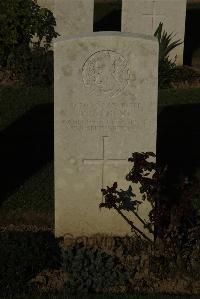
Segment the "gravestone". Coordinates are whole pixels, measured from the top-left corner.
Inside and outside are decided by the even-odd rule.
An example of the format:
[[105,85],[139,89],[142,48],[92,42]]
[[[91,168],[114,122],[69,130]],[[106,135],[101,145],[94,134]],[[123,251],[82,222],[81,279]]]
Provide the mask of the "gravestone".
[[53,12],[57,24],[54,30],[59,33],[61,37],[67,36],[74,35],[82,33],[92,32],[93,28],[93,18],[94,4],[94,0],[36,0],[39,6],[47,8]]
[[[58,39],[54,44],[54,73],[55,128],[55,231],[57,236],[62,236],[66,234],[71,234],[75,237],[84,235],[89,236],[98,233],[113,235],[119,235],[132,234],[129,225],[113,210],[99,209],[99,204],[102,200],[101,188],[112,185],[116,181],[122,189],[127,188],[131,184],[124,179],[133,164],[127,161],[133,152],[151,151],[156,152],[157,97],[158,65],[158,43],[154,37],[134,34],[111,32],[99,32],[66,39]],[[146,201],[139,209],[139,213],[147,219],[150,207]],[[142,226],[134,221],[142,231]],[[124,214],[129,217],[130,213]]]
[[[184,42],[185,28],[186,6],[186,0],[122,0],[122,32],[133,32],[153,35],[157,28],[160,22],[163,22],[164,30],[170,33],[172,32],[177,35],[174,38],[175,40],[180,39]],[[176,63],[181,65],[183,62],[183,57],[184,43],[173,50],[170,54],[170,58],[173,58],[177,55]]]

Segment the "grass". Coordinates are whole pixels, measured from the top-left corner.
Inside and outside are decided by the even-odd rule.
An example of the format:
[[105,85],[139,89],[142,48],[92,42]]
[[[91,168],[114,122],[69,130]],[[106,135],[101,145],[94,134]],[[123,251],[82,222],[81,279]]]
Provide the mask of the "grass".
[[[53,87],[48,87],[26,88],[18,86],[0,87],[0,138],[8,143],[8,146],[4,148],[4,152],[0,156],[5,165],[5,169],[1,167],[1,187],[0,191],[9,189],[8,193],[4,192],[0,204],[0,226],[12,224],[16,225],[33,225],[41,227],[49,227],[53,228],[54,222],[54,198],[53,155],[51,154],[48,159],[44,159],[33,168],[31,164],[35,164],[42,154],[46,157],[48,149],[52,147],[53,134],[48,135],[49,125],[49,117],[53,123],[53,114],[48,111],[45,107],[53,104]],[[48,299],[74,298],[118,299],[168,299],[172,298],[181,299],[197,299],[197,296],[188,296],[156,295],[89,295],[71,296],[67,295],[33,294],[5,295],[1,294],[0,298],[27,299]],[[167,106],[194,104],[200,103],[200,89],[174,90],[159,90],[159,109],[163,109]],[[2,169],[6,170],[9,165],[10,168],[6,176],[7,180],[17,182],[17,184],[11,185],[12,188],[8,185],[6,189],[3,182],[5,174]],[[28,140],[33,139],[28,148],[28,156],[31,155],[31,162],[24,157]],[[43,147],[39,147],[39,151],[34,147],[35,143],[41,143]],[[47,143],[44,147],[42,142],[47,134]],[[18,149],[19,143],[23,142],[25,137],[26,142]],[[22,165],[25,160],[28,166],[26,170]],[[22,159],[22,163],[16,164],[15,160]],[[18,178],[24,171],[24,175],[18,181]],[[28,168],[31,168],[31,172],[27,173]],[[49,131],[53,131],[52,125]],[[25,152],[22,151],[25,146]],[[15,132],[16,127],[19,129]],[[1,147],[4,145],[2,141]],[[9,133],[14,130],[14,133]],[[42,132],[38,139],[41,130]]]
[[186,89],[162,89],[158,91],[158,113],[160,113],[165,107],[169,106],[195,104],[200,104],[200,88],[190,88]]
[[196,104],[200,103],[200,88],[189,88],[187,89],[163,89],[159,90],[158,97],[158,105],[161,106],[181,105],[186,104]]
[[[0,131],[4,129],[9,125],[32,109],[34,107],[40,105],[49,103],[53,103],[53,87],[39,87],[31,88],[23,87],[16,85],[11,86],[0,86]],[[195,88],[193,89],[165,89],[159,90],[158,97],[158,106],[164,106],[181,104],[185,104],[200,103],[200,88]]]
[[15,192],[8,196],[1,206],[0,211],[0,225],[4,226],[10,224],[11,220],[13,225],[22,225],[26,222],[26,225],[36,225],[40,224],[40,226],[45,227],[53,227],[54,221],[54,189],[53,166],[53,162],[48,162],[45,166],[23,183]]
[[[49,159],[39,162],[37,167],[27,174],[27,169],[22,169],[22,165],[19,164],[20,169],[13,174],[14,168],[18,168],[18,164],[15,165],[15,160],[18,159],[23,148],[19,147],[19,154],[16,155],[10,163],[10,155],[13,156],[18,146],[12,134],[11,137],[7,138],[6,143],[9,138],[9,147],[14,148],[12,152],[7,154],[8,163],[4,165],[7,169],[7,164],[11,163],[11,168],[11,172],[8,172],[7,180],[15,181],[21,172],[25,171],[22,179],[12,186],[12,192],[3,194],[3,198],[1,202],[0,211],[0,225],[10,224],[10,220],[14,224],[39,224],[45,226],[53,226],[54,195],[53,182],[53,157],[51,153]],[[37,107],[43,107],[42,105],[53,104],[53,87],[44,87],[26,88],[18,86],[10,86],[4,87],[0,86],[0,133],[5,133],[14,123],[14,127],[18,126],[18,122],[26,115],[30,116],[35,119],[30,125],[35,127],[39,124],[37,129],[32,131],[28,129],[29,135],[24,137],[22,131],[26,130],[27,126],[27,122],[22,122],[18,131],[13,135],[22,134],[22,141],[25,137],[35,139],[28,148],[29,152],[35,143],[41,143],[46,135],[46,130],[49,127],[47,121],[46,112],[39,117],[39,110],[34,112],[33,117],[30,111]],[[187,89],[159,90],[159,112],[167,106],[200,103],[200,88],[194,89]],[[30,163],[35,164],[39,158],[39,152],[45,156],[48,148],[53,146],[48,140],[43,152],[41,147],[38,152],[34,153],[35,149],[33,147],[33,156]],[[37,137],[44,126],[44,131],[38,140]],[[3,173],[1,181],[6,179]],[[52,136],[47,138],[53,139],[53,134]],[[23,153],[21,159],[24,161]],[[11,189],[8,184],[7,189]],[[1,188],[6,184],[2,184]],[[49,117],[51,119],[52,113]],[[10,150],[6,148],[5,151]],[[12,168],[14,162],[13,170]]]
[[[1,146],[0,150],[1,156],[1,169],[0,176],[1,180],[0,201],[0,225],[4,225],[12,220],[13,224],[22,224],[24,223],[35,224],[39,222],[42,225],[52,226],[53,212],[54,208],[53,191],[53,113],[53,87],[48,87],[27,88],[17,85],[12,86],[0,86],[0,140]],[[38,215],[43,215],[38,220]],[[41,159],[39,155],[44,156]]]
[[53,88],[48,86],[49,87],[43,87],[27,88],[17,85],[13,85],[11,86],[0,86],[0,131],[2,130],[25,114],[35,106],[44,104],[49,103],[53,103]]

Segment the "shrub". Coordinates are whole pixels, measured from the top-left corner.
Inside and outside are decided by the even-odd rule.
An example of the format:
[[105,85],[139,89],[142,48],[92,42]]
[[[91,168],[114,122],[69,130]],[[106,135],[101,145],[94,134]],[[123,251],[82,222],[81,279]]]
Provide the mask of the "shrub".
[[[0,30],[0,68],[8,68],[11,72],[11,76],[21,78],[22,72],[25,79],[28,73],[27,71],[30,67],[34,74],[29,76],[36,77],[36,67],[38,68],[37,75],[41,76],[47,70],[48,58],[47,52],[50,46],[52,39],[58,36],[54,29],[56,23],[52,12],[45,8],[41,8],[32,0],[9,0],[0,2],[0,21],[1,25]],[[36,35],[36,40],[34,43],[31,39]],[[43,43],[44,49],[40,51],[41,43]],[[29,81],[34,81],[31,77]]]
[[[153,236],[165,239],[169,232],[173,232],[175,228],[179,226],[182,227],[182,233],[198,225],[198,211],[195,210],[192,203],[194,199],[199,198],[200,188],[199,180],[194,177],[186,177],[180,173],[174,174],[173,170],[165,166],[161,168],[153,162],[149,162],[147,158],[155,157],[155,154],[150,152],[144,153],[137,153],[136,151],[128,161],[133,163],[133,167],[125,179],[135,184],[138,184],[142,199],[138,200],[135,195],[131,186],[129,186],[128,190],[117,189],[117,182],[114,182],[113,186],[101,190],[105,201],[98,206],[101,208],[115,209],[118,214],[129,224],[132,231],[149,241],[152,241],[146,233],[147,232]],[[146,221],[139,215],[138,208],[146,199],[150,203],[152,208],[149,214],[149,219]],[[122,212],[128,211],[143,225],[144,231],[142,231]],[[182,241],[184,241],[185,235],[184,233],[183,236]]]
[[89,293],[103,292],[111,287],[125,285],[131,277],[131,276],[135,274],[136,270],[133,266],[129,268],[124,266],[120,261],[118,257],[109,255],[99,249],[91,248],[84,248],[84,245],[82,243],[78,243],[64,250],[64,270],[70,273],[70,277],[66,285],[66,290],[70,293]]
[[164,88],[168,86],[172,78],[173,78],[175,66],[176,66],[175,62],[175,58],[172,62],[169,58],[169,53],[175,48],[181,44],[180,40],[175,40],[177,41],[172,42],[172,34],[173,33],[169,34],[164,30],[163,32],[163,23],[159,23],[159,25],[157,29],[154,34],[155,37],[157,37],[159,45],[159,83],[158,81],[159,88]]
[[163,32],[163,23],[160,22],[159,25],[154,34],[155,37],[157,37],[159,45],[159,61],[163,61],[165,59],[169,59],[169,54],[173,49],[182,44],[183,43],[179,40],[172,42],[171,43],[172,38],[172,34],[173,33],[169,34],[164,30]]
[[[162,279],[188,276],[195,280],[199,280],[200,261],[199,257],[200,247],[200,232],[198,211],[199,207],[197,203],[199,199],[200,189],[199,180],[194,176],[186,177],[180,173],[174,174],[174,171],[166,167],[160,169],[155,163],[146,161],[148,158],[155,155],[152,153],[133,153],[129,161],[135,163],[126,178],[127,180],[139,185],[142,200],[138,201],[131,186],[126,191],[117,189],[117,183],[115,182],[112,187],[108,187],[102,190],[105,201],[98,206],[110,209],[115,209],[130,226],[131,230],[137,233],[146,240],[150,241],[145,232],[140,231],[136,225],[122,212],[127,211],[131,213],[143,224],[144,230],[154,234],[155,238],[152,248],[153,250],[149,257],[149,269],[153,276]],[[152,209],[149,214],[149,222],[144,221],[137,210],[137,207],[146,199],[152,203]],[[155,170],[155,172],[150,178],[151,170]],[[154,224],[154,231],[152,226]]]
[[170,82],[174,79],[175,75],[175,72],[176,66],[175,62],[172,62],[165,58],[166,59],[164,59],[160,61],[159,60],[158,78],[158,84],[159,88],[168,88],[170,86]]
[[27,51],[21,47],[16,54],[10,55],[8,62],[8,66],[11,71],[12,79],[16,79],[21,82],[29,86],[41,85],[52,85],[54,76],[53,75],[53,51],[48,51],[42,47],[38,47],[31,49]]
[[[140,185],[140,192],[142,195],[142,201],[135,199],[136,195],[133,193],[131,185],[126,191],[122,190],[123,189],[117,190],[117,182],[114,182],[113,186],[106,189],[101,190],[106,202],[99,204],[99,208],[107,208],[109,209],[114,208],[123,218],[130,226],[132,231],[137,233],[147,240],[151,242],[151,240],[146,233],[142,232],[135,224],[126,217],[123,211],[130,211],[139,221],[143,226],[146,231],[154,236],[154,229],[153,231],[154,219],[152,212],[149,214],[149,218],[147,222],[140,217],[138,213],[138,209],[139,205],[146,200],[150,201],[152,208],[153,212],[155,209],[155,199],[157,184],[157,173],[155,172],[156,166],[155,162],[150,162],[146,160],[151,157],[155,157],[155,154],[151,152],[141,153],[134,152],[131,158],[128,159],[129,162],[133,162],[134,164],[130,172],[125,178],[133,183]],[[151,177],[149,176],[151,173]]]

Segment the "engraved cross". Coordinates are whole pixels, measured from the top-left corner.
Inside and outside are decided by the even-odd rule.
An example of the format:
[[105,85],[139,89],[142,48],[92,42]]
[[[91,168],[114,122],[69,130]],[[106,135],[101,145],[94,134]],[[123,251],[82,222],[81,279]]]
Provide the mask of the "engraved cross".
[[157,14],[156,11],[156,5],[157,1],[153,0],[152,3],[153,4],[152,13],[148,14],[149,13],[143,14],[143,16],[148,17],[150,17],[152,21],[152,25],[151,23],[152,29],[152,33],[154,34],[155,29],[156,31],[155,25],[156,27],[156,19],[161,17],[165,17],[165,15],[161,14]]
[[101,175],[102,181],[102,188],[104,188],[104,168],[105,164],[116,164],[117,162],[121,164],[121,163],[126,162],[127,164],[128,159],[106,159],[105,154],[105,138],[107,138],[110,136],[102,136],[102,158],[98,159],[83,159],[83,163],[86,164],[91,164],[89,165],[98,164],[98,165],[101,164],[102,166],[102,177]]

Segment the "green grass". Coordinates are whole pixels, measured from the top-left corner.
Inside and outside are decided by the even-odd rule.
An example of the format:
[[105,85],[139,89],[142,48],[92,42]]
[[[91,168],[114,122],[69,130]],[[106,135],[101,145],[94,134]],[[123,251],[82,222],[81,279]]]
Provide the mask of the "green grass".
[[[5,202],[1,205],[0,216],[1,221],[7,222],[6,218],[13,219],[16,217],[16,222],[23,222],[24,220],[22,216],[28,212],[26,211],[32,211],[33,214],[38,213],[42,214],[46,213],[52,216],[54,204],[53,183],[53,162],[50,162],[46,165],[20,186],[13,194],[9,195]],[[0,111],[1,115],[0,129],[2,130],[25,114],[34,107],[46,103],[53,103],[53,87],[42,87],[28,88],[17,86],[9,86],[7,87],[0,87]],[[159,109],[162,109],[169,105],[179,105],[196,103],[200,103],[200,88],[194,89],[169,89],[159,91],[159,101],[158,99]]]
[[[0,225],[12,223],[15,224],[30,224],[44,226],[49,226],[53,227],[54,201],[53,178],[53,160],[45,165],[30,177],[10,195],[6,199],[2,204],[0,208]],[[0,87],[0,130],[3,132],[6,128],[35,107],[39,105],[53,102],[53,87],[27,88],[16,86]],[[1,294],[0,299],[7,299],[11,298],[15,299],[54,299],[68,299],[78,298],[87,299],[93,298],[100,299],[158,299],[196,299],[200,297],[195,296],[152,295],[90,295],[85,296],[83,295],[77,296],[61,295],[53,296],[55,295],[27,294],[22,294],[13,296]],[[200,88],[198,89],[176,90],[159,90],[159,104],[160,108],[178,104],[182,105],[190,103],[200,103]]]
[[49,103],[53,103],[53,88],[49,86],[47,87],[39,87],[31,88],[14,85],[12,86],[0,86],[0,131],[5,128],[33,108],[38,105]]
[[[0,224],[10,223],[8,221],[19,224],[24,222],[36,224],[39,220],[44,225],[53,225],[52,221],[53,217],[54,203],[53,180],[53,161],[45,165],[29,178],[11,194],[6,199],[2,204],[0,208]],[[0,87],[0,130],[3,130],[36,106],[47,103],[53,103],[53,87],[47,87],[27,88],[16,86],[10,86],[8,87]],[[180,105],[196,103],[200,103],[200,88],[188,89],[159,90],[159,110],[162,110],[164,107],[174,105]],[[44,215],[40,218],[36,217],[37,214]],[[47,218],[43,217],[46,213]]]
[[[43,104],[49,103],[53,103],[53,87],[38,87],[32,88],[22,87],[15,85],[17,86],[0,86],[0,130],[2,130],[36,106]],[[193,89],[165,89],[159,90],[158,97],[158,105],[161,106],[184,104],[200,103],[200,88],[195,88]]]
[[160,113],[165,107],[170,106],[176,105],[193,104],[200,104],[200,88],[189,88],[187,89],[162,89],[158,91],[158,113]]
[[[39,220],[42,225],[52,225],[54,205],[53,180],[53,161],[45,165],[40,169],[31,177],[29,178],[1,203],[0,210],[0,225],[3,225],[12,221],[13,224],[24,224],[22,222],[36,224]],[[0,86],[0,133],[25,115],[35,107],[44,104],[53,103],[53,88],[49,86],[45,87],[39,87],[31,88],[15,85],[11,86]],[[37,214],[43,215],[38,219]]]
[[190,104],[195,104],[200,103],[200,88],[189,88],[187,89],[163,89],[159,90],[158,97],[158,105],[161,106],[175,105]]
[[53,162],[50,162],[42,168],[22,185],[12,194],[6,199],[1,206],[0,211],[0,225],[4,225],[9,224],[12,218],[12,224],[21,225],[25,223],[31,225],[38,225],[38,221],[41,226],[53,227],[54,215],[54,189]]

